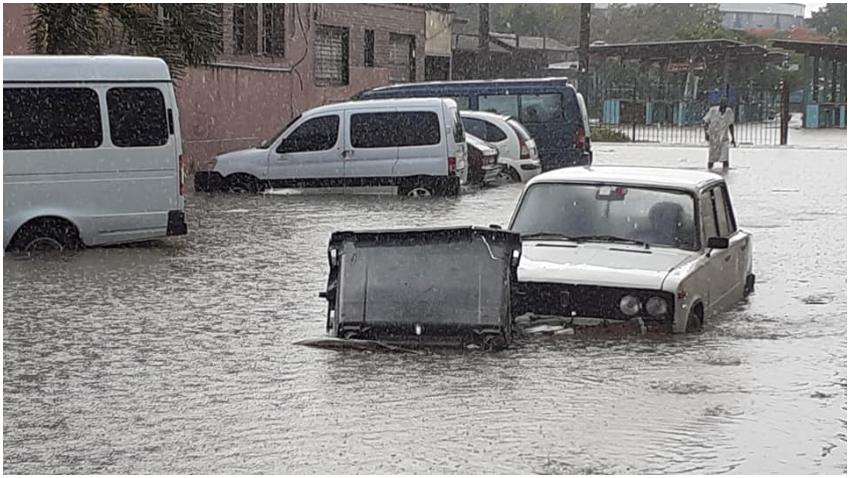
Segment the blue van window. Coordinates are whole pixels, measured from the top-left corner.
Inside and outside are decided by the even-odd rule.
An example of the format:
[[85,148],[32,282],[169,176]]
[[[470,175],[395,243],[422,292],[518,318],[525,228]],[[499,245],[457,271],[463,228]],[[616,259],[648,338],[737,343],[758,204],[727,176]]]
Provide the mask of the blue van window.
[[527,94],[521,95],[521,108],[519,118],[522,123],[544,123],[563,120],[565,116],[562,95],[558,93],[552,93],[550,94]]
[[449,97],[452,99],[456,102],[459,109],[460,110],[470,110],[470,104],[469,97],[465,96],[460,96],[456,97]]
[[517,117],[519,108],[518,99],[518,95],[480,95],[478,98],[479,105],[478,110],[480,111],[491,112],[514,117]]

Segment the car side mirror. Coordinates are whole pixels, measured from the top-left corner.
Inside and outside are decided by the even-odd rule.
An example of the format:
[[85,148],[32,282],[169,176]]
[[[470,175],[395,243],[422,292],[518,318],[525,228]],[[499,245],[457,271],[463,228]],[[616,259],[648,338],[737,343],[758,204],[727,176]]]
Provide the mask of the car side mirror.
[[708,249],[727,249],[729,246],[729,239],[721,237],[710,237],[708,240]]

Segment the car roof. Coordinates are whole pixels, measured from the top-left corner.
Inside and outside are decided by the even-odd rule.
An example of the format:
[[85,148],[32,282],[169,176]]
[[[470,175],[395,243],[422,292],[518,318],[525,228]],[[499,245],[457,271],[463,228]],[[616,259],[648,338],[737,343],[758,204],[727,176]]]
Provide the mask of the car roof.
[[171,81],[168,65],[161,59],[149,57],[110,55],[94,56],[60,55],[15,55],[3,57],[3,82],[125,82],[129,81],[150,82]]
[[604,183],[625,184],[678,189],[697,191],[710,184],[723,181],[722,177],[718,174],[705,171],[650,167],[592,166],[588,167],[571,167],[554,170],[537,176],[529,182],[529,186],[536,183],[581,182]]
[[407,83],[377,87],[367,91],[385,91],[415,89],[436,87],[491,86],[546,86],[555,85],[573,88],[573,86],[566,77],[549,77],[547,78],[534,78],[530,79],[522,78],[511,79],[471,80],[447,81],[439,81],[412,83]]
[[389,107],[433,107],[441,105],[446,101],[453,101],[453,100],[442,98],[396,98],[392,99],[377,99],[350,101],[326,105],[311,109],[303,113],[311,115],[347,109],[359,109]]

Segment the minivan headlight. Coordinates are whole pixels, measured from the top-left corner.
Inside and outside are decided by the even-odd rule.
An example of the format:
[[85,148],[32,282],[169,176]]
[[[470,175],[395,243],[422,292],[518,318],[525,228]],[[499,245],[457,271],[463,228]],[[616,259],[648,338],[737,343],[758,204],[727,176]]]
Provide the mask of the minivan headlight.
[[645,305],[645,309],[650,315],[655,316],[661,316],[667,313],[667,302],[662,298],[657,296],[653,296],[646,301]]
[[641,306],[640,300],[636,297],[632,295],[624,295],[620,300],[619,306],[622,313],[627,316],[633,316],[637,314],[640,310]]

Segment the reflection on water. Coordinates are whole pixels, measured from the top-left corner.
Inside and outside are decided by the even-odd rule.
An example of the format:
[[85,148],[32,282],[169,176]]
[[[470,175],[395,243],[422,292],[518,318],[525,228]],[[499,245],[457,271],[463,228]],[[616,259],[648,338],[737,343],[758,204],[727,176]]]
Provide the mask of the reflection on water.
[[[755,231],[757,294],[734,310],[708,321],[705,333],[690,336],[606,339],[534,337],[502,352],[409,355],[339,352],[293,346],[292,341],[324,334],[324,302],[315,294],[326,286],[326,244],[332,230],[506,223],[522,187],[513,185],[448,199],[414,200],[383,196],[270,194],[259,196],[190,196],[187,201],[190,236],[138,246],[88,250],[76,256],[18,260],[6,255],[4,270],[4,468],[7,473],[761,473],[838,473],[846,471],[845,179],[843,154],[824,152],[817,157],[819,166],[788,174],[794,159],[782,152],[763,158],[754,156],[727,174],[741,225]],[[634,148],[629,161],[662,163],[651,148]],[[702,165],[704,152],[697,151],[685,166]],[[673,148],[671,166],[680,166],[681,153]],[[771,189],[796,189],[794,193],[770,193]]]

